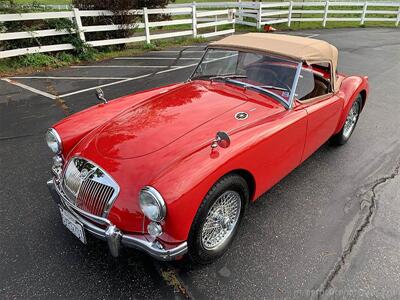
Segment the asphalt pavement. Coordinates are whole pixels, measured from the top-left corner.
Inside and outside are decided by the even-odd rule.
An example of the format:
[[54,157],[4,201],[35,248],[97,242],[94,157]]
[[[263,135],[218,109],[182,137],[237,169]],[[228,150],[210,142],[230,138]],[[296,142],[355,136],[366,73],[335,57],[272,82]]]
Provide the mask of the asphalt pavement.
[[119,259],[112,258],[103,242],[90,238],[87,246],[83,245],[62,226],[58,210],[52,201],[45,184],[50,175],[51,155],[44,141],[44,131],[60,119],[97,103],[94,91],[100,85],[109,99],[150,88],[185,80],[201,56],[204,45],[172,48],[165,51],[155,51],[136,57],[119,58],[93,64],[8,78],[0,79],[0,195],[0,299],[37,298],[43,299],[68,298],[103,299],[108,298],[163,299],[183,298],[206,299],[292,298],[296,299],[323,298],[400,298],[400,183],[399,178],[400,154],[400,32],[398,28],[372,29],[354,29],[322,30],[295,32],[290,33],[329,41],[339,48],[339,70],[349,74],[369,75],[371,89],[369,98],[351,140],[343,147],[324,145],[304,163],[249,207],[240,231],[229,252],[215,263],[205,266],[194,266],[185,259],[177,262],[161,263],[135,250],[125,249]]

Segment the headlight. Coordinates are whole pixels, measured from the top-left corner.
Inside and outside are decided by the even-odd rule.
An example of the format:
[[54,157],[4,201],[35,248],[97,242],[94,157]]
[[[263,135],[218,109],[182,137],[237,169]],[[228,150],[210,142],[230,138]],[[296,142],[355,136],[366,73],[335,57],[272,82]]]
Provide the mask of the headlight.
[[55,129],[51,128],[46,132],[46,141],[48,146],[54,153],[59,154],[60,154],[62,150],[62,146],[60,137]]
[[152,187],[146,186],[141,190],[140,195],[140,203],[141,209],[146,217],[153,221],[159,222],[165,218],[166,214],[166,208],[165,201],[157,190]]

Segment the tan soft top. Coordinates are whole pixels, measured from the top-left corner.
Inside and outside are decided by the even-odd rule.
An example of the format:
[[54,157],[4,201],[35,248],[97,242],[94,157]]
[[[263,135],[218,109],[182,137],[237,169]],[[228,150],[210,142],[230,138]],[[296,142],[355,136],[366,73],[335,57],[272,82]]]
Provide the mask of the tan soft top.
[[324,41],[310,38],[295,36],[280,34],[258,33],[246,33],[248,34],[232,35],[210,44],[209,48],[226,48],[240,50],[250,50],[264,52],[282,56],[296,60],[305,62],[309,64],[321,62],[330,62],[332,67],[333,83],[336,83],[336,73],[338,54],[337,48],[330,44]]

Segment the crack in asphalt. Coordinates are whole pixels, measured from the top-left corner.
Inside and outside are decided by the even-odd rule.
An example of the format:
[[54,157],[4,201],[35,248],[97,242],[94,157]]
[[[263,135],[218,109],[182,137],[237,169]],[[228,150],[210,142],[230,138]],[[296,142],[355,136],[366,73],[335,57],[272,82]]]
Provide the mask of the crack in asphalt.
[[57,90],[52,83],[48,80],[46,81],[47,85],[47,91],[51,94],[55,95],[56,97],[54,100],[56,104],[56,106],[60,107],[63,112],[66,116],[68,116],[72,114],[72,112],[66,101],[63,98],[59,97],[59,94]]
[[176,270],[167,263],[168,264],[161,263],[157,261],[154,261],[154,266],[158,273],[161,277],[166,285],[173,288],[176,296],[181,296],[178,298],[187,299],[194,299],[193,294],[192,296],[188,288],[180,277]]
[[17,139],[29,137],[34,136],[34,134],[24,134],[26,135],[21,135],[9,136],[1,137],[0,135],[0,141],[12,140]]
[[342,253],[341,257],[335,265],[333,269],[317,291],[317,299],[321,299],[326,292],[332,285],[333,280],[335,279],[342,269],[346,262],[346,260],[351,254],[354,247],[360,239],[365,230],[371,222],[373,216],[376,209],[376,197],[377,199],[376,189],[381,185],[388,181],[392,180],[399,175],[400,171],[400,163],[399,161],[391,174],[380,178],[374,181],[370,189],[363,194],[370,192],[372,193],[368,207],[368,212],[365,214],[361,223],[345,249]]

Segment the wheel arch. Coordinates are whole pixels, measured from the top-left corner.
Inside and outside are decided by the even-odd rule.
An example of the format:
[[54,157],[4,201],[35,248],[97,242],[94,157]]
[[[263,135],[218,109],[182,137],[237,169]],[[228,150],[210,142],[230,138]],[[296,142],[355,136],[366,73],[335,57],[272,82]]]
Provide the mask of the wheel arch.
[[335,134],[339,132],[344,124],[348,113],[354,101],[359,94],[362,98],[362,110],[364,107],[366,102],[367,96],[369,89],[368,79],[365,77],[353,76],[349,76],[343,80],[340,89],[341,96],[344,98],[344,105],[340,119],[334,133]]
[[246,182],[248,186],[249,192],[249,199],[250,201],[254,201],[255,192],[256,188],[256,183],[254,175],[249,171],[245,169],[235,169],[225,174],[219,178],[216,182],[217,182],[223,177],[227,175],[234,174],[241,176]]
[[367,93],[368,92],[364,89],[360,91],[360,94],[362,98],[362,104],[361,111],[362,111],[366,103]]

